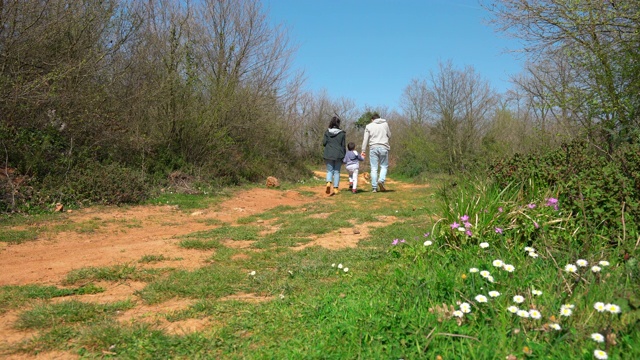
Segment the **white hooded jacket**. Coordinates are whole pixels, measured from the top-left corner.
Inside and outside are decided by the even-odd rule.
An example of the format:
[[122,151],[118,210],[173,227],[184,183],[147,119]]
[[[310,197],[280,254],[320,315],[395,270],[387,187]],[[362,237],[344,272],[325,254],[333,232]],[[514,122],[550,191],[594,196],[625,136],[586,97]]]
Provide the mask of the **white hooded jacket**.
[[374,120],[369,124],[365,128],[363,141],[361,151],[365,151],[368,144],[370,148],[377,147],[384,147],[388,150],[390,150],[389,140],[391,136],[390,131],[387,120],[380,118]]

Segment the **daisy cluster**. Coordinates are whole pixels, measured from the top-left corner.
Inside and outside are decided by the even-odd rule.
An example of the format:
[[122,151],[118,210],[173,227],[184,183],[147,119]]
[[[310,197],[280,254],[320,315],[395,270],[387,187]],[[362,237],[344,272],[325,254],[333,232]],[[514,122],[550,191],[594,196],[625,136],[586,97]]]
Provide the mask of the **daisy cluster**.
[[334,268],[338,267],[336,268],[340,270],[341,270],[345,273],[347,273],[349,270],[349,268],[344,266],[342,263],[337,264],[337,265],[334,263],[330,266]]

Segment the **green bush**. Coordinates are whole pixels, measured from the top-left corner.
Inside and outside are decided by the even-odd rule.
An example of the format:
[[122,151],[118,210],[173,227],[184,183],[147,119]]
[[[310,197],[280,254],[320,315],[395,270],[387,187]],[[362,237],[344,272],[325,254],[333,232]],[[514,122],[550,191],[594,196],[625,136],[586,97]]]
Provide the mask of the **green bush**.
[[521,189],[526,193],[533,189],[526,187],[527,183],[543,184],[557,190],[565,210],[578,214],[583,221],[585,228],[593,230],[607,228],[620,234],[629,233],[637,233],[640,213],[640,144],[622,144],[609,155],[585,140],[578,140],[571,143],[565,144],[559,149],[548,153],[527,155],[516,155],[510,159],[494,163],[490,170],[490,175],[499,185],[504,186],[515,181],[526,185]]

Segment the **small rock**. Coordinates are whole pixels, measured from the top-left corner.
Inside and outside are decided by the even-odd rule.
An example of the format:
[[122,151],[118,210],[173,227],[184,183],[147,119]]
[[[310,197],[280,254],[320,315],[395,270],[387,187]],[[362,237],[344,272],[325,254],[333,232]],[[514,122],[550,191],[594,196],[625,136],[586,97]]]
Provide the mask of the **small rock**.
[[204,212],[202,211],[196,211],[192,213],[191,212],[191,216],[199,216],[204,215]]
[[266,180],[266,186],[267,188],[278,187],[280,186],[279,180],[276,178],[272,176],[268,176]]
[[353,229],[353,234],[360,234],[360,231],[357,229]]

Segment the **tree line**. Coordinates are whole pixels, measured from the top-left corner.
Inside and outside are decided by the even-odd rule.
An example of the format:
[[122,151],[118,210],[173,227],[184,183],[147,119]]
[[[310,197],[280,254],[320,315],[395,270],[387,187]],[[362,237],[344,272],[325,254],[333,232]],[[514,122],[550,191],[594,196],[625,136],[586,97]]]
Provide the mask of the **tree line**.
[[523,73],[513,78],[513,89],[501,95],[472,66],[458,67],[450,61],[443,62],[426,77],[414,79],[406,86],[398,112],[381,106],[358,108],[351,99],[334,99],[326,92],[314,93],[304,90],[304,74],[291,67],[296,47],[283,26],[270,24],[268,14],[258,0],[149,1],[133,0],[71,1],[57,0],[0,0],[0,186],[0,212],[46,207],[53,203],[122,203],[143,201],[157,186],[183,184],[182,190],[197,192],[200,186],[215,186],[262,180],[268,176],[294,180],[307,176],[308,161],[321,162],[321,137],[332,114],[342,117],[349,138],[360,140],[362,120],[373,109],[389,120],[393,129],[392,166],[399,172],[414,176],[427,172],[463,172],[486,166],[492,159],[551,148],[577,137],[586,138],[604,154],[611,154],[621,144],[638,140],[640,75],[640,9],[635,1],[505,0],[483,2],[496,29],[522,39],[529,61]]

